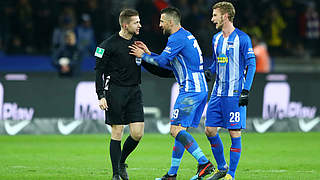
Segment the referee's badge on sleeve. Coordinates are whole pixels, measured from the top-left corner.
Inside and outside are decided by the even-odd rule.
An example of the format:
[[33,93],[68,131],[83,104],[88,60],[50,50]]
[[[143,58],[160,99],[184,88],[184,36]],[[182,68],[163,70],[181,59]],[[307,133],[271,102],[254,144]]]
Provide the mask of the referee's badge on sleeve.
[[102,58],[104,53],[105,49],[98,47],[97,48],[95,52],[95,55],[94,56],[101,58]]
[[141,64],[142,59],[141,58],[137,58],[136,56],[135,61],[136,59],[136,63],[139,67]]

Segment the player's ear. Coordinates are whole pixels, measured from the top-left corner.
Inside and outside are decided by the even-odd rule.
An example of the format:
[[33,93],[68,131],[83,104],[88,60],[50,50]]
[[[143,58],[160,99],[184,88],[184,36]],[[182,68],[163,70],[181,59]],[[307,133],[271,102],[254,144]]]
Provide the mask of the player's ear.
[[230,14],[226,13],[223,15],[225,20],[227,20],[229,15]]
[[126,30],[128,26],[126,23],[122,23],[121,27]]
[[170,19],[169,21],[171,27],[174,23],[173,19]]

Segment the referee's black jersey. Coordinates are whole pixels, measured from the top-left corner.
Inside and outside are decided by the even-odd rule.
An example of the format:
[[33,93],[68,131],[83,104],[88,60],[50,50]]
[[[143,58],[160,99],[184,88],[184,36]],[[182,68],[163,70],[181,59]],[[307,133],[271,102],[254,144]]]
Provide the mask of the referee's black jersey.
[[110,77],[109,81],[119,86],[133,86],[137,85],[141,83],[141,59],[137,61],[135,56],[129,54],[130,50],[128,46],[134,43],[137,39],[134,37],[129,40],[120,37],[119,33],[117,33],[102,42],[97,48],[95,53],[96,61],[96,91],[100,100],[104,95],[104,82],[103,75],[106,79],[109,75]]

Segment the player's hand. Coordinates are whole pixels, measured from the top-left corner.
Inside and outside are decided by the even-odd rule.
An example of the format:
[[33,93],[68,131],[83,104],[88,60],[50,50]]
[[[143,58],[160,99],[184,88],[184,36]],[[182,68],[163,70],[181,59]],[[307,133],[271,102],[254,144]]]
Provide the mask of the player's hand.
[[130,50],[129,54],[133,55],[139,58],[141,58],[144,53],[145,53],[144,50],[143,50],[136,45],[135,44],[131,44],[133,45],[127,46],[131,49]]
[[240,95],[239,100],[239,106],[247,106],[248,105],[249,91],[245,89],[243,89]]
[[204,71],[206,82],[208,82],[212,81],[212,74],[210,70],[206,70]]
[[140,49],[144,50],[144,52],[150,55],[151,55],[151,53],[146,45],[141,41],[135,41],[134,44],[138,46]]
[[101,110],[107,110],[108,108],[108,107],[107,103],[106,98],[101,98],[99,101],[99,106]]

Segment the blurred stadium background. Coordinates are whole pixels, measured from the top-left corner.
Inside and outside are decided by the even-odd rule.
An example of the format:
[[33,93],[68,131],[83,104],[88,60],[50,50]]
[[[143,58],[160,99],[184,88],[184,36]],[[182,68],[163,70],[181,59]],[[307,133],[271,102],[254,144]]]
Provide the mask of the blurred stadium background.
[[[136,8],[139,12],[142,25],[139,38],[147,44],[151,50],[159,53],[165,45],[167,37],[163,36],[158,26],[160,10],[171,5],[179,8],[182,13],[182,25],[194,34],[198,41],[203,53],[206,69],[211,63],[211,41],[213,34],[217,32],[210,21],[212,12],[211,7],[218,0],[0,0],[0,135],[1,154],[13,152],[12,159],[0,158],[5,166],[3,179],[36,179],[49,178],[46,174],[35,176],[29,173],[34,170],[16,171],[21,166],[29,166],[25,162],[16,160],[24,155],[14,155],[21,141],[31,142],[31,139],[40,139],[35,135],[42,134],[44,138],[50,138],[49,134],[67,135],[72,134],[110,134],[110,128],[104,125],[104,114],[99,109],[94,86],[94,70],[95,60],[93,56],[96,45],[115,32],[119,31],[118,16],[122,8]],[[319,101],[320,77],[320,2],[308,0],[263,0],[259,1],[243,0],[232,1],[236,8],[235,26],[251,35],[257,57],[257,71],[250,96],[248,111],[247,130],[250,137],[255,135],[260,138],[273,137],[265,146],[277,140],[277,133],[281,132],[280,138],[298,139],[297,145],[306,138],[315,138],[315,141],[305,141],[306,148],[313,148],[319,151],[320,145],[317,139],[320,129]],[[146,124],[146,136],[162,137],[163,142],[168,140],[167,135],[169,131],[169,119],[172,105],[177,94],[177,88],[174,79],[162,79],[142,71],[142,86]],[[314,160],[311,167],[300,171],[295,167],[305,165],[302,161],[310,162],[312,158],[306,158],[301,155],[309,152],[315,159],[320,159],[318,153],[298,149],[295,155],[290,154],[283,166],[271,164],[259,167],[261,171],[251,171],[259,162],[248,160],[260,157],[250,156],[245,160],[254,163],[238,179],[282,179],[287,176],[291,179],[305,179],[303,174],[311,174],[308,179],[320,179],[319,169],[320,161]],[[65,46],[64,36],[68,32],[73,32],[76,36],[76,46],[82,54],[76,65],[79,71],[69,76],[62,76],[57,69],[55,55],[60,48]],[[284,151],[270,149],[265,156],[271,158]],[[68,176],[57,176],[52,179],[69,179],[75,174]],[[257,140],[248,141],[248,146],[255,146]],[[200,126],[195,132],[203,132],[203,122]],[[25,135],[30,135],[12,138],[5,135]],[[105,148],[104,136],[100,135],[101,143]],[[140,174],[145,170],[142,169],[130,172]],[[169,148],[163,158],[170,158]],[[105,158],[102,148],[98,157]],[[81,174],[82,179],[90,179],[90,176]],[[267,177],[268,172],[280,175]],[[284,132],[292,132],[293,136],[286,136]],[[27,176],[14,176],[20,173],[27,173]],[[161,164],[160,169],[169,166],[169,160],[165,166]],[[30,157],[38,151],[30,151]],[[300,157],[295,160],[290,159],[296,155]],[[62,142],[65,138],[71,144],[66,138],[58,136]],[[100,162],[101,166],[106,166],[105,162]],[[93,135],[85,137],[96,139]],[[248,176],[251,172],[258,175]],[[82,136],[75,139],[80,142]],[[288,145],[288,149],[296,147]],[[202,122],[206,119],[204,113]],[[155,158],[155,162],[162,162]],[[40,151],[44,154],[48,151]],[[282,145],[278,144],[275,149]],[[261,135],[255,133],[266,133]],[[154,172],[159,175],[163,173]]]

